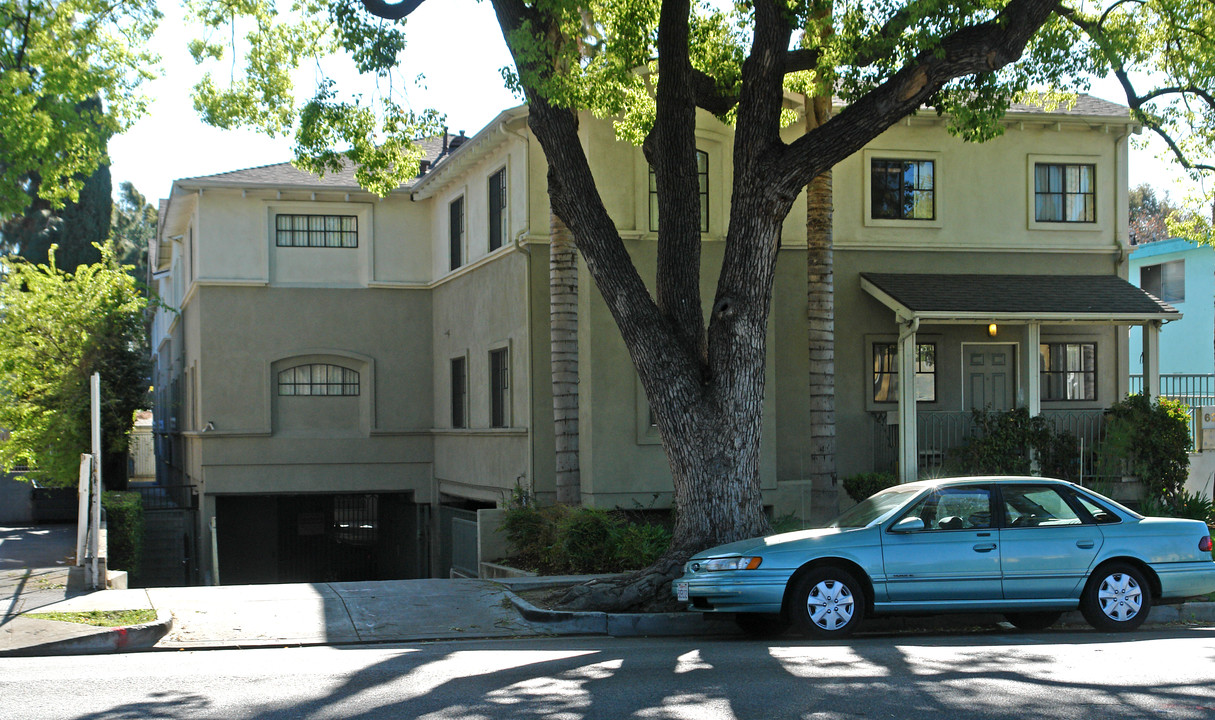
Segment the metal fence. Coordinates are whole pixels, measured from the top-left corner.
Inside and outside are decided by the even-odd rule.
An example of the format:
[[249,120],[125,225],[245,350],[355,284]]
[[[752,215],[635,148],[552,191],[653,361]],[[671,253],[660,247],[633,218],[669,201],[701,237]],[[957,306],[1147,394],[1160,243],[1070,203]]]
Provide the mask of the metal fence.
[[[919,471],[923,476],[938,476],[947,473],[951,453],[966,444],[980,433],[971,411],[936,411],[917,413],[917,450]],[[1077,468],[1080,481],[1087,482],[1102,476],[1103,472],[1097,460],[1097,451],[1104,438],[1104,410],[1043,411],[1041,416],[1050,423],[1056,433],[1069,432],[1076,438]],[[873,453],[875,470],[894,473],[897,468],[899,426],[888,421],[887,412],[874,413]]]

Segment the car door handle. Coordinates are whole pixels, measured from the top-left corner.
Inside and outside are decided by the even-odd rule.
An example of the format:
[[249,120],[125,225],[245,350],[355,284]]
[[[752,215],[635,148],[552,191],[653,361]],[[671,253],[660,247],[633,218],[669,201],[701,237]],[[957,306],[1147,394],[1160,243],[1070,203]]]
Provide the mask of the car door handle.
[[977,544],[972,547],[977,552],[983,552],[981,553],[989,552],[997,547],[995,543],[986,543],[982,544]]
[[1091,540],[1079,540],[1075,542],[1077,547],[1083,549],[1092,549],[1095,545],[1095,541]]

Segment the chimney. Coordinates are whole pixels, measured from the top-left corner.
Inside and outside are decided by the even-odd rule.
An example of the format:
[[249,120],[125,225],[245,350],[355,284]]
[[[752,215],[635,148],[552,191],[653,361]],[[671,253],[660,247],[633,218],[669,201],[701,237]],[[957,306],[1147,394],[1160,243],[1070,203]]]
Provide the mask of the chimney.
[[468,138],[465,135],[465,131],[461,130],[458,137],[452,138],[450,145],[452,151],[458,148],[466,142]]

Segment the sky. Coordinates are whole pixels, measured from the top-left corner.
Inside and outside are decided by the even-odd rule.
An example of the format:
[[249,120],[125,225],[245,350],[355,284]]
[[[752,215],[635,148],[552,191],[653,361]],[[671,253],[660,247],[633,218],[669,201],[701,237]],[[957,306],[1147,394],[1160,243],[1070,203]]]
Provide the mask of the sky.
[[[177,2],[161,3],[165,17],[153,41],[153,49],[161,55],[163,74],[146,88],[151,102],[146,116],[123,134],[110,140],[111,174],[116,191],[122,181],[129,181],[152,202],[169,194],[173,180],[289,161],[293,156],[291,138],[270,138],[249,130],[224,131],[202,124],[190,101],[190,90],[202,75],[185,48],[193,35]],[[504,88],[500,70],[511,62],[490,4],[473,0],[427,1],[409,17],[406,28],[407,43],[398,79],[412,80],[420,74],[425,76],[421,87],[411,86],[404,103],[416,111],[434,107],[447,115],[450,131],[475,134],[500,112],[521,102]],[[1169,162],[1156,158],[1162,145],[1157,140],[1144,150],[1131,146],[1130,186],[1145,182],[1180,199],[1184,190],[1174,182],[1183,176]],[[1090,94],[1125,105],[1125,100],[1115,82],[1097,82]],[[311,81],[306,72],[297,86],[311,90]],[[341,76],[342,68],[326,68]]]

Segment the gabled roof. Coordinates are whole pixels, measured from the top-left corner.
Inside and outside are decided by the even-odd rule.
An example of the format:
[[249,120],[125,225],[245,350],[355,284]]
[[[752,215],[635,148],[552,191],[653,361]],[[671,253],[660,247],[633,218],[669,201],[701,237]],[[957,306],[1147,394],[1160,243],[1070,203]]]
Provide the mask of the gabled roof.
[[1058,115],[1117,118],[1130,121],[1130,108],[1083,93],[1078,95],[1074,104],[1070,106],[1066,104],[1053,105],[1048,102],[1045,106],[1021,103],[1013,103],[1008,110],[1009,115],[1019,114],[1040,115]]
[[1138,324],[1156,320],[1169,321],[1182,318],[1179,311],[1119,277],[1112,275],[1018,275],[861,273],[862,287],[905,320],[918,319],[928,322],[1036,321]]
[[[211,175],[179,179],[174,185],[191,188],[206,187],[231,187],[250,188],[260,186],[285,189],[338,190],[362,191],[355,179],[354,165],[348,163],[340,172],[327,174],[322,177],[298,168],[287,162],[242,169]],[[425,153],[424,160],[433,163],[449,146],[451,140],[458,137],[449,133],[446,138],[439,136],[423,139],[418,143]],[[406,183],[406,187],[413,183]]]

